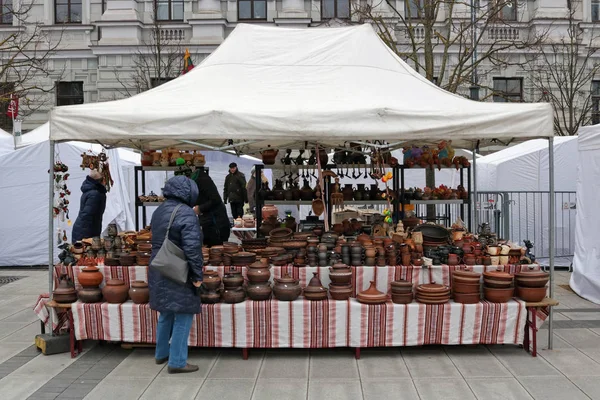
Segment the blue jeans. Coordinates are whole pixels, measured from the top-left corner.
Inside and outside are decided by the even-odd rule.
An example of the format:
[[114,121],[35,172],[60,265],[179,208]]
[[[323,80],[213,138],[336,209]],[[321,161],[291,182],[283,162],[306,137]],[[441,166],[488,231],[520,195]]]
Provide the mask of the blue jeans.
[[181,313],[166,312],[160,313],[157,328],[157,335],[155,355],[155,359],[163,359],[169,357],[168,366],[174,368],[182,368],[186,366],[188,354],[188,339],[194,315]]

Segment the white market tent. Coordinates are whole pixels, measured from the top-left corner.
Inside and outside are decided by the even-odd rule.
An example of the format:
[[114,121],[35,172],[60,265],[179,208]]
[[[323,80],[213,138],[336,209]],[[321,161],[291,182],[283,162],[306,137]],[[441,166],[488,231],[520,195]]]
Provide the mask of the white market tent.
[[598,238],[600,234],[600,215],[598,211],[598,199],[600,195],[600,186],[597,181],[600,177],[600,125],[579,128],[578,141],[578,169],[576,203],[577,211],[575,237],[575,250],[573,262],[573,271],[570,281],[570,287],[582,297],[600,305],[600,248]]
[[[161,86],[127,99],[100,103],[55,108],[50,115],[51,141],[98,141],[109,146],[159,149],[171,146],[217,150],[236,149],[240,153],[254,154],[270,145],[280,148],[298,148],[317,144],[330,148],[348,140],[374,147],[378,146],[364,140],[384,140],[393,150],[411,141],[419,143],[452,139],[454,147],[472,149],[478,144],[493,143],[497,139],[519,142],[530,138],[553,138],[552,109],[549,104],[498,104],[477,102],[446,92],[421,76],[392,52],[381,40],[369,24],[339,28],[290,29],[239,24],[223,43],[207,58],[190,72]],[[552,339],[552,322],[550,322],[549,345]],[[50,236],[49,247],[54,247]]]
[[0,156],[11,152],[14,150],[14,142],[13,135],[1,129],[0,130]]

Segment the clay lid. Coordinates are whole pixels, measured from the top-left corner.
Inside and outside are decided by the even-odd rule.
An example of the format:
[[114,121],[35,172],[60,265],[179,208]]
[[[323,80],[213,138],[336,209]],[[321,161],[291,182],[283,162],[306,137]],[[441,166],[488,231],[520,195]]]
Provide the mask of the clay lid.
[[276,281],[282,283],[291,283],[298,284],[299,281],[298,280],[293,278],[287,273],[285,273],[283,277],[279,278],[275,278]]
[[412,287],[414,283],[403,280],[397,280],[399,281],[395,281],[391,282],[391,286],[394,287]]
[[455,276],[457,276],[469,278],[480,278],[482,274],[471,271],[454,270],[452,274]]
[[499,271],[492,271],[488,272],[483,272],[484,278],[498,279],[503,280],[512,280],[513,278],[514,277],[510,274],[505,272]]
[[110,279],[106,281],[106,285],[109,286],[118,286],[123,285],[126,283],[122,280],[118,279]]
[[374,281],[370,281],[370,287],[366,290],[362,292],[358,293],[357,297],[360,299],[373,300],[383,300],[387,299],[387,295],[384,293],[378,290],[377,289]]
[[523,272],[515,273],[515,277],[520,278],[549,278],[549,273],[542,271],[521,271]]
[[328,290],[322,286],[306,286],[308,287],[304,288],[304,291],[310,293],[320,293]]
[[443,293],[448,291],[450,289],[446,286],[441,284],[432,283],[430,284],[422,284],[418,286],[417,285],[417,290],[422,292],[425,293]]

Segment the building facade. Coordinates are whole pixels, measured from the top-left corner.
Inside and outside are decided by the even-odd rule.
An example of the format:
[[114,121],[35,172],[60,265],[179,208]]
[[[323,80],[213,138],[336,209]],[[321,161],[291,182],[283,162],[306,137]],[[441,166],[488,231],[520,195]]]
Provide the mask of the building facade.
[[[192,62],[197,65],[219,45],[240,22],[286,27],[302,27],[307,28],[365,22],[366,17],[355,10],[369,3],[372,12],[394,27],[393,33],[399,47],[406,46],[411,38],[400,21],[415,15],[418,11],[402,0],[231,0],[0,0],[0,35],[25,34],[35,23],[47,42],[58,44],[45,63],[45,73],[32,77],[38,81],[27,100],[35,111],[23,116],[23,130],[29,130],[47,121],[49,111],[53,106],[114,100],[147,89],[140,81],[152,82],[151,86],[176,77],[181,71],[183,52],[189,48]],[[501,15],[504,23],[485,26],[481,44],[485,49],[486,41],[517,41],[543,30],[552,31],[547,40],[563,35],[568,25],[563,22],[569,15],[567,0],[503,1]],[[539,96],[528,81],[528,70],[517,64],[531,54],[532,49],[515,49],[506,50],[503,56],[510,61],[499,67],[488,61],[478,67],[482,99],[489,101],[539,101]],[[579,27],[589,36],[600,17],[600,0],[583,0],[578,4],[579,10],[573,15]],[[139,60],[144,57],[155,58],[160,48],[174,57],[169,68],[162,71],[155,65],[142,66]],[[22,5],[24,1],[33,1],[25,17],[17,18],[7,11]],[[443,29],[448,23],[447,6],[443,4],[435,25]],[[592,95],[600,95],[600,81],[594,80]],[[413,29],[413,40],[423,34],[416,23]],[[467,20],[471,17],[462,10],[463,14],[453,21]],[[454,52],[462,51],[457,44]],[[467,84],[462,89],[468,91]]]

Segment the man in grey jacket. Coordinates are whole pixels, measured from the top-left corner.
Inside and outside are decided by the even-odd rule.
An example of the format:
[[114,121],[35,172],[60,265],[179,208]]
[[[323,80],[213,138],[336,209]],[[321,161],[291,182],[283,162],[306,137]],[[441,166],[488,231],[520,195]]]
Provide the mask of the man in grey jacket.
[[225,179],[224,188],[223,199],[226,204],[229,200],[231,207],[231,211],[233,218],[241,218],[243,215],[243,209],[244,203],[248,203],[248,199],[246,187],[246,180],[244,174],[238,170],[236,162],[229,165],[229,173]]

